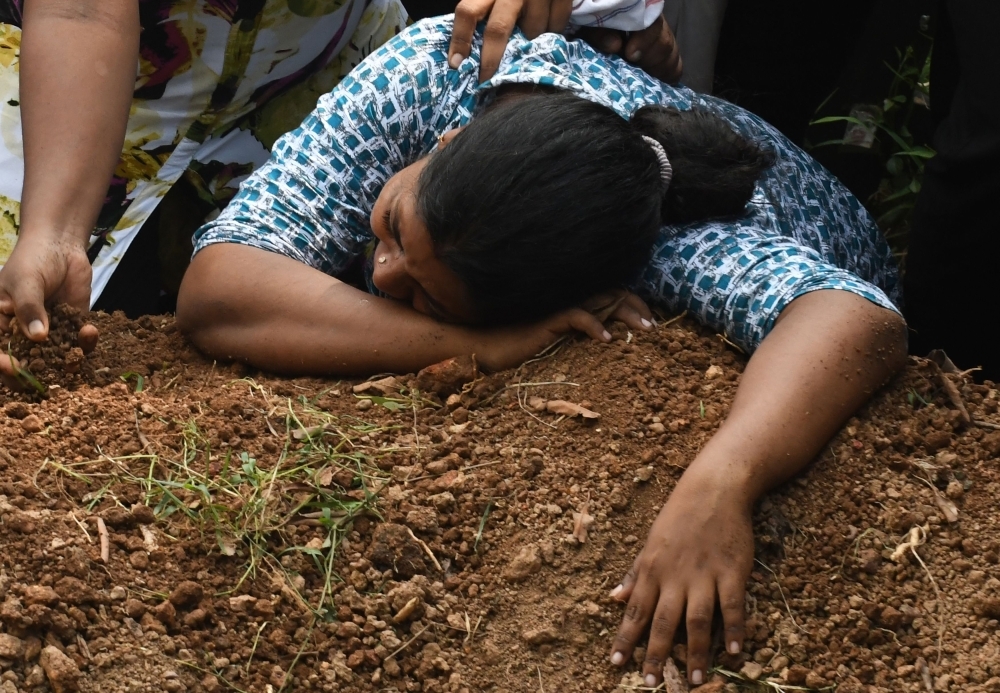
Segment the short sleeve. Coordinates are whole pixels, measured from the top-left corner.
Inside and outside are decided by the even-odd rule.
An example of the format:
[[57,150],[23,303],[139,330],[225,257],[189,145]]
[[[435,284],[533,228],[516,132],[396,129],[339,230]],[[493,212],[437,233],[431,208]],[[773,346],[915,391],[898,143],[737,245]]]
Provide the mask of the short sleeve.
[[416,77],[421,61],[406,60],[416,55],[412,32],[410,36],[398,36],[370,56],[319,103],[300,127],[276,141],[270,160],[244,182],[238,194],[218,218],[201,228],[195,236],[195,253],[214,243],[239,243],[275,252],[302,262],[333,276],[343,272],[373,241],[369,217],[379,193],[389,178],[428,150],[437,139],[429,135],[425,107],[430,100],[433,81]]
[[773,327],[782,310],[797,297],[816,290],[833,289],[851,292],[893,312],[899,311],[880,288],[824,260],[820,253],[790,237],[755,229],[750,218],[741,224],[711,223],[677,229],[665,228],[637,288],[643,297],[672,311],[687,311],[749,353],[756,349]]

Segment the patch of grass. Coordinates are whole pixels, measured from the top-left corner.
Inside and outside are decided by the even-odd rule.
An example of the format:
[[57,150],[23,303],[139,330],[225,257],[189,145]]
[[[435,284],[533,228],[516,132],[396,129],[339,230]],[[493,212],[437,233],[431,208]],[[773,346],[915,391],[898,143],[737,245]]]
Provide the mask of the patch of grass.
[[[334,571],[335,554],[357,518],[365,514],[378,518],[377,500],[390,476],[377,467],[378,458],[400,448],[376,448],[367,436],[390,429],[350,415],[335,415],[316,408],[316,398],[273,400],[257,383],[249,383],[268,408],[261,409],[271,433],[279,439],[279,452],[264,462],[247,452],[213,448],[197,417],[181,423],[179,452],[151,445],[145,453],[118,458],[102,455],[100,459],[71,464],[46,463],[50,471],[85,482],[93,488],[83,499],[90,511],[109,497],[121,505],[113,491],[117,484],[135,484],[141,489],[143,502],[176,533],[186,525],[212,541],[220,555],[242,562],[241,578],[224,593],[235,591],[246,581],[264,573],[277,577],[316,618],[332,619],[332,583],[341,579]],[[304,579],[297,574],[311,563],[322,585],[318,600],[310,604],[303,594]],[[400,397],[401,407],[418,407],[422,403]],[[106,468],[96,472],[95,463]]]

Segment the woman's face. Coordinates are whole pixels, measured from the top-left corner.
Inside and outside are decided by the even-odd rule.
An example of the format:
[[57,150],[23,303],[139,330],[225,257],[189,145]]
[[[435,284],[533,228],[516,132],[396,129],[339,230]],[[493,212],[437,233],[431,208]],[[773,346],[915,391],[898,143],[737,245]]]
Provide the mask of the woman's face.
[[474,323],[476,314],[464,283],[436,256],[433,241],[418,211],[416,194],[418,178],[426,162],[426,157],[407,167],[392,177],[383,188],[373,208],[370,223],[378,242],[374,256],[373,284],[382,292],[394,299],[411,304],[414,309],[443,322],[460,323]]

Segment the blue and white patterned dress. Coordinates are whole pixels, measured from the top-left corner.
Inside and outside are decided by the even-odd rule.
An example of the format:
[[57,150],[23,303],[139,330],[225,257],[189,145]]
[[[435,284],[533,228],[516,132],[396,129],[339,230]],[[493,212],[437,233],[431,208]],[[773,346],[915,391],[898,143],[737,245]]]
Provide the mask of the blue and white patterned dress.
[[419,21],[372,54],[320,102],[301,126],[275,143],[271,160],[244,182],[239,193],[218,218],[197,232],[195,253],[213,243],[241,243],[286,255],[336,277],[370,254],[373,238],[369,220],[373,205],[388,178],[435,148],[440,134],[468,123],[495,87],[504,84],[537,84],[558,87],[612,108],[625,119],[645,104],[658,104],[683,109],[699,106],[716,112],[740,132],[775,152],[778,163],[760,179],[745,216],[739,219],[663,227],[653,257],[635,290],[646,299],[671,311],[686,310],[748,351],[753,351],[770,331],[783,308],[796,297],[820,289],[847,290],[893,311],[899,295],[897,268],[878,228],[857,199],[815,161],[758,117],[727,102],[661,83],[618,58],[600,55],[585,43],[549,33],[529,42],[519,34],[510,41],[499,69],[491,80],[477,85],[482,34],[478,33],[469,58],[455,71],[447,66],[447,51],[452,25],[451,16]]

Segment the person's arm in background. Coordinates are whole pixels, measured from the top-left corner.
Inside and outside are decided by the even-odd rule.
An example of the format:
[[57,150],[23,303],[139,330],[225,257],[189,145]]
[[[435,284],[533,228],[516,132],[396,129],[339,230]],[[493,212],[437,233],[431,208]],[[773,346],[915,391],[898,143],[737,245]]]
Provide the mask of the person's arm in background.
[[85,251],[123,146],[136,75],[140,32],[137,0],[30,0],[24,8],[20,62],[20,102],[23,133],[25,172],[18,243],[5,266],[0,271],[0,328],[5,328],[15,314],[25,334],[38,342],[48,336],[47,302],[64,302],[88,310],[92,271]]
[[[572,23],[582,38],[602,52],[619,55],[656,78],[672,84],[681,78],[682,70],[681,58],[672,30],[661,14],[662,2],[637,5],[631,0],[617,2],[575,3],[571,0],[460,0],[455,8],[455,21],[449,52],[449,64],[454,70],[470,55],[473,37],[478,23],[486,20],[480,66],[480,81],[485,81],[495,74],[508,42],[517,26],[529,40],[544,32],[564,32]],[[614,19],[606,22],[598,18],[604,16],[611,17],[634,5],[638,12],[628,12],[623,24],[616,24]]]

